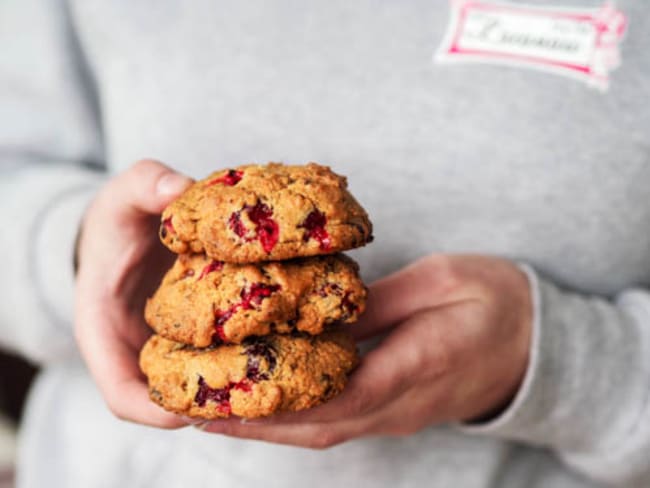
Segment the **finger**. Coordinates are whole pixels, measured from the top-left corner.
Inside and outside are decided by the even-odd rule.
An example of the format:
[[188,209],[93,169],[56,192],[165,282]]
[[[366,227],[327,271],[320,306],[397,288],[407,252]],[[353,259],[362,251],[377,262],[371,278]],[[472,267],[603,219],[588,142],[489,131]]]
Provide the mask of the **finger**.
[[121,375],[121,379],[117,379],[114,385],[107,392],[107,399],[110,398],[108,405],[113,414],[123,420],[145,425],[168,429],[173,429],[187,426],[188,422],[179,416],[164,410],[150,399],[147,386],[139,376]]
[[363,437],[377,430],[374,418],[369,416],[362,421],[355,420],[353,421],[345,420],[332,424],[315,423],[281,424],[267,424],[256,422],[243,421],[235,418],[210,422],[203,424],[198,428],[210,433],[216,433],[239,438],[260,440],[274,443],[318,449],[328,448],[354,438]]
[[[422,393],[422,389],[441,389],[435,383],[421,387],[417,385],[396,394],[395,398],[376,409],[363,415],[350,418],[339,418],[330,422],[310,422],[308,418],[294,413],[294,422],[290,422],[288,417],[281,419],[276,418],[247,420],[234,418],[204,423],[196,427],[210,433],[218,433],[234,437],[259,440],[302,447],[321,449],[330,447],[356,438],[380,435],[394,435],[399,436],[410,435],[435,422],[441,417],[436,404],[431,402],[431,396]],[[441,402],[442,412],[445,404]]]
[[170,168],[155,160],[141,160],[136,163],[113,179],[106,189],[106,193],[112,204],[120,203],[119,208],[124,215],[140,215],[159,214],[167,205],[181,194],[194,181],[188,177],[176,172]]
[[[485,307],[480,301],[439,307],[421,312],[398,327],[390,337],[398,350],[410,346],[411,374],[408,388],[389,404],[385,404],[377,413],[383,412],[383,432],[394,435],[410,435],[427,425],[463,418],[476,413],[478,405],[474,391],[480,389],[480,403],[491,403],[490,399],[499,393],[488,373],[490,355],[499,354],[498,347],[490,347],[476,330],[482,327],[481,310]],[[477,365],[479,373],[467,374],[468,368],[472,364]]]
[[[239,419],[234,418],[203,423],[196,427],[210,433],[218,433],[234,437],[259,440],[281,444],[320,449],[327,448],[353,439],[381,435],[405,436],[414,434],[426,427],[440,422],[446,416],[445,387],[445,380],[430,385],[416,386],[410,388],[376,410],[362,416],[325,423],[317,422],[303,422],[289,423]],[[433,394],[423,393],[424,389],[433,390]],[[439,404],[434,400],[440,398]]]
[[[353,439],[379,435],[410,435],[431,423],[436,417],[435,407],[421,398],[421,393],[412,388],[397,395],[397,397],[373,411],[357,417],[347,418],[340,418],[331,422],[309,422],[306,418],[293,422],[271,418],[267,419],[239,419],[235,418],[201,423],[196,427],[206,432],[221,434],[239,438],[251,439],[288,445],[318,449],[328,448]],[[431,411],[426,409],[431,406]]]
[[422,310],[459,302],[471,298],[473,291],[463,265],[463,256],[433,255],[419,260],[396,272],[371,284],[369,290],[366,309],[356,324],[351,325],[348,329],[356,340],[360,341],[387,331],[395,325]]
[[426,310],[416,314],[395,328],[378,346],[364,357],[358,370],[352,375],[348,384],[342,394],[322,406],[301,412],[282,414],[271,418],[266,422],[332,422],[344,418],[348,419],[367,415],[393,401],[419,381],[433,382],[452,371],[462,359],[464,348],[463,342],[469,342],[459,331],[462,318],[458,316],[457,307],[451,306],[436,309]]
[[120,419],[151,426],[166,428],[178,428],[187,424],[178,416],[163,410],[150,400],[147,386],[137,366],[138,355],[137,350],[130,349],[125,344],[114,342],[105,345],[100,350],[105,356],[99,360],[93,359],[93,355],[98,353],[97,348],[92,346],[87,349],[85,356],[87,363],[93,374],[111,412]]
[[148,390],[138,366],[139,347],[122,340],[115,333],[116,328],[114,321],[128,319],[120,315],[118,307],[111,307],[112,303],[107,301],[108,307],[95,310],[91,307],[82,307],[77,313],[77,337],[80,350],[90,371],[105,399],[109,408],[118,418],[147,425],[165,428],[174,428],[186,425],[179,417],[163,410],[152,402],[148,396]]

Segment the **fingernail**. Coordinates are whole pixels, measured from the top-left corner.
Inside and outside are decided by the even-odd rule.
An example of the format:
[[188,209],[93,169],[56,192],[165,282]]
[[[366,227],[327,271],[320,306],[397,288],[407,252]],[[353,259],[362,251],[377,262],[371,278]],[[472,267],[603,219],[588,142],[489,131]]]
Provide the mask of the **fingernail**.
[[157,183],[156,190],[159,195],[164,196],[176,195],[182,192],[192,181],[191,179],[183,175],[176,173],[171,173],[171,172],[162,176]]

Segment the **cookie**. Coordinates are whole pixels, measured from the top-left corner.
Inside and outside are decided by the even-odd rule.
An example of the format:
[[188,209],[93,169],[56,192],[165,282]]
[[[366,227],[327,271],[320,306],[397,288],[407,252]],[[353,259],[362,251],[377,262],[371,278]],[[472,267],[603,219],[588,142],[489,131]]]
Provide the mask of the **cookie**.
[[199,349],[172,341],[157,335],[152,336],[141,350],[140,367],[148,379],[151,399],[167,410],[188,416],[208,419],[223,418],[233,415],[248,418],[267,416],[279,411],[298,411],[316,406],[339,394],[345,386],[348,375],[357,364],[358,358],[354,343],[346,334],[336,331],[317,336],[293,336],[273,335],[248,341],[239,345],[221,345],[206,349]]
[[264,165],[248,165],[216,172],[197,182],[163,211],[159,235],[163,243],[175,253],[204,253],[214,259],[227,262],[242,263],[287,259],[333,253],[362,246],[372,240],[372,227],[366,212],[348,191],[346,178],[336,174],[327,167],[312,163],[301,166],[292,166],[276,163]]
[[358,274],[358,266],[353,260],[341,254],[328,256],[305,258],[287,261],[250,264],[231,264],[215,261],[202,255],[180,255],[171,269],[167,272],[154,296],[148,300],[145,309],[145,321],[159,334],[169,339],[204,348],[215,342],[240,343],[249,336],[261,336],[276,332],[287,333],[296,330],[314,335],[322,332],[328,324],[335,322],[354,323],[365,308],[366,289]]

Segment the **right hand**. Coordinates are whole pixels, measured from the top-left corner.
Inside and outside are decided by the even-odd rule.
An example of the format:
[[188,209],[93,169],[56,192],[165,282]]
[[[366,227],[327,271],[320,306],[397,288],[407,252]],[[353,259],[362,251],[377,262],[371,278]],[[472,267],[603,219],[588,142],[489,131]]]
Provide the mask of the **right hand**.
[[139,350],[151,334],[143,319],[145,299],[152,294],[165,272],[172,264],[174,257],[158,240],[158,229],[162,210],[191,184],[192,180],[155,161],[142,160],[112,179],[103,187],[89,207],[83,220],[77,254],[79,264],[77,277],[75,315],[75,335],[81,352],[110,410],[121,419],[164,428],[177,428],[188,424],[181,417],[164,411],[149,399],[146,381],[138,366]]

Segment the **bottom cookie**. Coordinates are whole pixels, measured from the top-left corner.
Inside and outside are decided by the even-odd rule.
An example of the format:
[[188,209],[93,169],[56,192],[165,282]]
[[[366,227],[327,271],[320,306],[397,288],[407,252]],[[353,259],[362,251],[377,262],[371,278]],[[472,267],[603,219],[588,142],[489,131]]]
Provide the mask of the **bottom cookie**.
[[346,384],[348,375],[358,362],[356,347],[348,334],[338,331],[315,336],[274,335],[250,339],[239,345],[222,345],[201,349],[174,342],[157,335],[151,337],[140,352],[140,367],[148,379],[151,399],[165,409],[188,416],[208,419],[225,418],[231,415],[248,418],[267,416],[280,411],[298,411],[313,407],[326,401],[340,393]]

